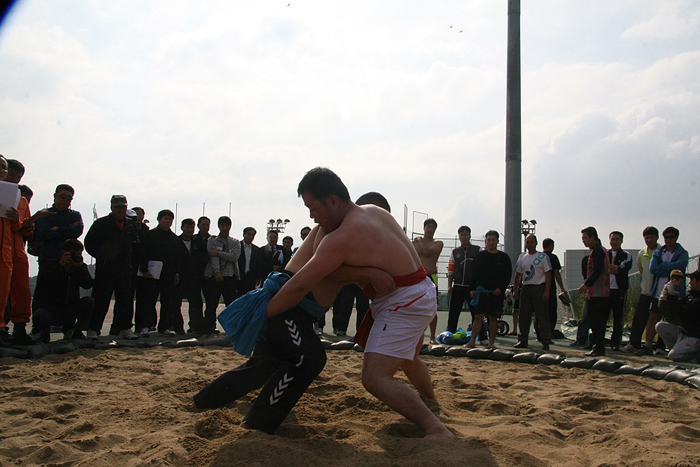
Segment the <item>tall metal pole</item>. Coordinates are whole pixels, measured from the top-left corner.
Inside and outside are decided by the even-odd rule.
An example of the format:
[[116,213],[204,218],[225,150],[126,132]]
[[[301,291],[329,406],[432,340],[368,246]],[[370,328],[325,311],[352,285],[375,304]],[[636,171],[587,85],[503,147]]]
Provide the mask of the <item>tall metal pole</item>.
[[521,136],[521,85],[520,62],[520,0],[508,0],[507,74],[506,131],[506,162],[504,248],[514,265],[520,253],[521,192],[521,163],[522,159]]

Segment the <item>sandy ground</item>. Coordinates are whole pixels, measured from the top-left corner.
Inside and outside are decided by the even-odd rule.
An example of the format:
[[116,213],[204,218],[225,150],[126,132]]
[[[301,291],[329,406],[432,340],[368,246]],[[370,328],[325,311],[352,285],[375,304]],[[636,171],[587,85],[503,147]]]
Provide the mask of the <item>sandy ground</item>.
[[700,466],[700,391],[675,383],[633,376],[614,376],[596,371],[469,359],[426,356],[440,400],[443,421],[459,438],[454,441],[424,441],[421,431],[368,394],[359,383],[362,354],[351,351],[329,351],[327,366],[274,437],[238,427],[251,402],[253,394],[220,410],[198,411],[191,402],[192,395],[217,375],[245,360],[228,348],[196,347],[192,348],[119,349],[106,351],[84,350],[62,355],[50,355],[35,361],[7,359],[0,361],[0,385],[3,395],[0,422],[0,465],[96,466],[272,466],[464,466],[557,465],[576,466],[621,465]]

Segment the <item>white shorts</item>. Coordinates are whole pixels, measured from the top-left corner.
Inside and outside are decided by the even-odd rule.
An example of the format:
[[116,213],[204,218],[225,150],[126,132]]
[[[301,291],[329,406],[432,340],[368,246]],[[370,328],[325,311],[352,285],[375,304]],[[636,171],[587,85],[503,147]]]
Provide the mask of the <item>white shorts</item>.
[[417,284],[406,287],[400,287],[390,294],[372,301],[371,308],[372,315],[375,321],[371,329],[365,349],[365,353],[376,353],[402,359],[413,360],[419,339],[423,339],[425,330],[437,313],[436,289],[434,283],[427,278]]

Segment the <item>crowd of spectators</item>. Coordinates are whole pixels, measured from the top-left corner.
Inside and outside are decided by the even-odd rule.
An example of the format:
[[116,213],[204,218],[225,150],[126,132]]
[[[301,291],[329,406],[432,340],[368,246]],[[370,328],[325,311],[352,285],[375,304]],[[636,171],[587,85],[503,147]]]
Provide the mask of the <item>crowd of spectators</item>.
[[[279,231],[268,230],[264,247],[255,246],[256,228],[243,228],[242,241],[231,236],[231,219],[225,215],[217,218],[215,235],[210,234],[211,220],[207,217],[182,219],[180,236],[173,232],[174,213],[166,208],[157,213],[155,226],[149,227],[143,207],[129,208],[126,196],[117,193],[110,198],[110,214],[95,220],[81,243],[84,227],[81,213],[70,208],[75,191],[68,183],[56,186],[52,206],[30,215],[31,188],[20,184],[25,168],[19,161],[0,157],[0,181],[16,184],[21,194],[17,207],[1,207],[0,301],[8,305],[0,317],[0,346],[28,345],[38,341],[50,342],[51,332],[60,329],[66,339],[99,339],[110,307],[114,307],[108,334],[123,339],[136,339],[156,334],[163,336],[216,334],[216,312],[222,300],[225,305],[259,286],[270,272],[283,270],[295,251],[292,236],[285,236],[278,246]],[[591,250],[582,263],[584,282],[578,290],[585,295],[584,313],[573,346],[583,346],[591,357],[606,355],[605,328],[612,313],[613,331],[609,344],[612,350],[648,355],[668,349],[669,358],[676,361],[696,360],[700,355],[700,273],[685,274],[689,254],[678,242],[679,230],[670,226],[663,231],[664,245],[659,245],[659,231],[650,225],[642,233],[646,247],[636,256],[641,278],[641,294],[635,308],[629,341],[622,347],[624,310],[633,256],[622,248],[624,233],[615,230],[609,234],[609,249],[604,248],[595,227],[582,229],[582,243]],[[496,329],[507,293],[514,299],[520,314],[513,331],[519,337],[515,348],[527,348],[531,317],[535,314],[535,332],[545,351],[555,335],[557,283],[564,294],[560,263],[553,251],[553,239],[543,240],[543,251],[537,251],[538,239],[533,235],[526,237],[527,250],[515,261],[516,283],[509,285],[513,262],[497,248],[498,231],[487,232],[485,250],[470,244],[471,229],[463,225],[458,232],[461,245],[453,250],[448,267],[449,318],[446,331],[455,333],[461,309],[467,304],[472,315],[473,334],[466,346],[474,347],[477,341],[494,348]],[[346,286],[334,304],[333,333],[345,337],[353,305],[358,307],[358,321],[369,307],[369,301],[356,286]],[[32,301],[29,285],[29,253],[37,257],[39,269]],[[85,263],[84,253],[94,257],[94,278]],[[188,303],[187,324],[181,306],[186,299]],[[324,319],[315,324],[317,333],[322,333]],[[302,242],[312,229],[304,227],[301,232]],[[490,316],[488,331],[481,322]],[[7,324],[14,323],[11,336]],[[691,280],[686,294],[686,278]],[[428,234],[421,241],[433,240]]]

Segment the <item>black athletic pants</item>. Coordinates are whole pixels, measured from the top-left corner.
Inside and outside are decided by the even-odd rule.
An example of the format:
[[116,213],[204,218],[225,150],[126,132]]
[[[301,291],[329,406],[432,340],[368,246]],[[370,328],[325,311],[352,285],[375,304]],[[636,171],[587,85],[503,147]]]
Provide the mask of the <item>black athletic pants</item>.
[[268,326],[264,338],[258,338],[252,357],[246,362],[238,367],[223,374],[194,396],[195,405],[201,409],[217,408],[224,406],[254,390],[263,387],[244,420],[249,427],[273,434],[312,382],[325,366],[326,356],[323,346],[314,332],[311,317],[299,308],[294,308],[268,320]]

